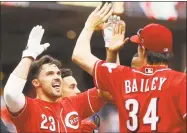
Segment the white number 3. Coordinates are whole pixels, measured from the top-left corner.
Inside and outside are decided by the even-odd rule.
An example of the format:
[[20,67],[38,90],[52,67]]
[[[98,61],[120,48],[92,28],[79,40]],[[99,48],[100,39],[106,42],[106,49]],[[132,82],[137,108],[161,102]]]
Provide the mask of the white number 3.
[[[152,98],[150,102],[146,113],[143,119],[143,123],[146,124],[151,124],[151,130],[156,130],[156,125],[159,119],[159,118],[156,113],[157,109],[157,98]],[[130,124],[130,120],[127,120],[127,127],[130,131],[134,131],[137,130],[138,126],[138,116],[137,118],[138,108],[139,104],[138,104],[137,100],[133,99],[128,99],[125,104],[126,109],[129,110],[130,110],[130,105],[134,106],[132,107],[132,111],[129,112],[129,115],[132,119],[132,125]]]
[[[56,129],[55,125],[55,121],[53,117],[51,116],[50,115],[47,120],[47,116],[44,114],[42,114],[41,117],[43,118],[43,122],[42,120],[40,128],[43,129],[48,129],[52,131],[55,131]],[[51,123],[51,125],[49,126],[44,125],[48,122],[48,119]]]

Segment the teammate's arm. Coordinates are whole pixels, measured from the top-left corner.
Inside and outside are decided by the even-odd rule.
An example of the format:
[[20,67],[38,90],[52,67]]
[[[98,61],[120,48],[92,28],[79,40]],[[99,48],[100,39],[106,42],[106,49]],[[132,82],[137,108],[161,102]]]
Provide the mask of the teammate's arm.
[[34,59],[44,51],[49,45],[48,43],[44,44],[45,45],[40,45],[41,40],[44,32],[44,29],[42,29],[42,26],[37,26],[33,28],[29,36],[29,37],[26,50],[23,51],[22,58],[18,65],[12,73],[11,73],[9,78],[5,86],[4,91],[4,96],[5,102],[10,112],[11,111],[13,113],[19,112],[24,107],[26,99],[22,92],[25,85],[26,81],[30,66]]
[[186,122],[187,115],[186,104],[186,75],[183,79],[183,81],[176,87],[179,93],[179,101],[178,105],[180,110],[181,116],[182,116],[184,121]]
[[67,98],[70,100],[71,104],[73,104],[76,108],[76,112],[77,110],[80,115],[83,120],[84,119],[91,116],[100,110],[102,106],[106,103],[106,101],[102,99],[99,95],[98,90],[97,88],[91,88],[93,89],[88,89],[88,91],[86,91],[75,96]]
[[77,64],[91,75],[94,67],[95,62],[99,59],[92,54],[90,48],[90,41],[93,33],[96,27],[100,24],[106,21],[110,15],[111,15],[113,11],[112,9],[112,5],[107,3],[105,3],[105,5],[101,8],[102,3],[98,6],[97,7],[89,16],[81,33],[76,43],[76,45],[73,52],[72,58],[73,62],[74,62]]
[[106,53],[107,55],[106,62],[116,63],[116,64],[120,65],[120,63],[119,52],[113,52],[108,50],[108,48],[106,48]]

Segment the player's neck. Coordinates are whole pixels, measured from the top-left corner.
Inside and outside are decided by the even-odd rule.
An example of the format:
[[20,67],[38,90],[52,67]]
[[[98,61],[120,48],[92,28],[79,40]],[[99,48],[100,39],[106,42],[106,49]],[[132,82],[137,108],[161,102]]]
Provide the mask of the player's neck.
[[52,103],[56,102],[58,98],[56,97],[49,97],[43,94],[37,94],[37,98],[44,101]]

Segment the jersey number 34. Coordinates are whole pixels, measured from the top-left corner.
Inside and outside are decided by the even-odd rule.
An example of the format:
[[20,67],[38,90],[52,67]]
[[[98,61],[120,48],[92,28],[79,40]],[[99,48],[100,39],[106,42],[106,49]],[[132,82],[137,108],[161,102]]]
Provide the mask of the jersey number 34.
[[[127,128],[131,131],[136,131],[138,128],[138,119],[137,115],[139,107],[139,104],[137,100],[133,99],[128,99],[125,103],[125,105],[126,109],[130,111],[129,116],[129,117],[133,118],[132,119],[131,123],[130,120],[127,120]],[[148,106],[147,110],[143,119],[143,124],[150,124],[151,126],[151,130],[156,130],[158,119],[159,121],[159,117],[157,115],[157,98],[152,98]],[[130,110],[130,106],[132,106],[132,110],[131,112]]]

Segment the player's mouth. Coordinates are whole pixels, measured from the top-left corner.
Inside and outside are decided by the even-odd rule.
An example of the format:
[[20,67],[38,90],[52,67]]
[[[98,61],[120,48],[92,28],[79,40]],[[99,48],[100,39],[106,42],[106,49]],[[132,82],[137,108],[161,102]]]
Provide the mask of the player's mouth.
[[56,83],[52,83],[52,87],[59,91],[61,89],[60,85],[61,86],[60,82],[54,82]]

